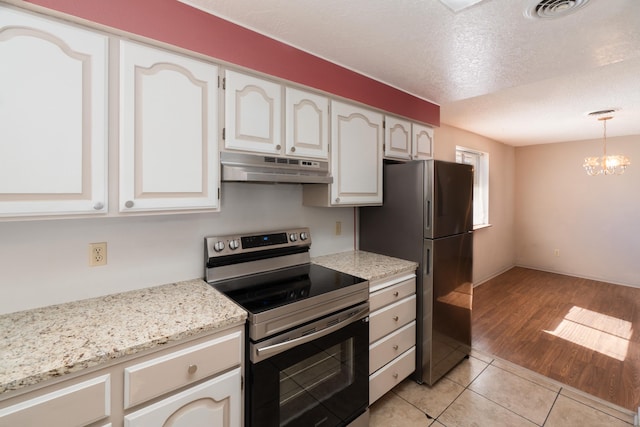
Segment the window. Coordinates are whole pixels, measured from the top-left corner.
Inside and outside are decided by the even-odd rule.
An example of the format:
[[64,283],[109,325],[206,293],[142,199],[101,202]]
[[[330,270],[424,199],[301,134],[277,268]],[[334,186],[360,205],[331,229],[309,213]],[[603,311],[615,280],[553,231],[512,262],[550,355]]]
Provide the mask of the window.
[[489,226],[489,154],[487,153],[459,146],[456,146],[456,163],[471,164],[474,168],[474,186],[473,195],[474,199],[473,214],[473,221],[474,227]]

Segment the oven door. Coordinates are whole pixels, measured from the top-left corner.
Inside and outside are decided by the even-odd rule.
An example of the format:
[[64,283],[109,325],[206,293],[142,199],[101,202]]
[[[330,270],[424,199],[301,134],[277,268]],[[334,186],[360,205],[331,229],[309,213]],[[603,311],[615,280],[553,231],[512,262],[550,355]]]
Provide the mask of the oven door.
[[254,360],[248,362],[247,424],[253,427],[268,426],[319,426],[324,427],[345,426],[364,412],[368,405],[368,302],[352,311],[346,318],[326,321],[322,324],[328,326],[319,330],[312,324],[298,328],[299,338],[286,339],[275,345],[271,342],[255,343],[249,345]]

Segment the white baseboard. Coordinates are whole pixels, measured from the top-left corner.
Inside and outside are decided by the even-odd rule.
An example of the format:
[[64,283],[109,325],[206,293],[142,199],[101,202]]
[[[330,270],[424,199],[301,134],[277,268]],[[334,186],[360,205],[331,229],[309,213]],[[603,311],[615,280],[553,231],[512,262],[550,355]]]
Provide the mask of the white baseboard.
[[627,283],[618,282],[609,280],[605,278],[583,275],[550,269],[543,268],[521,264],[515,264],[514,266],[552,273],[557,274],[585,279],[618,285],[636,288],[640,288],[640,285],[635,285]]
[[481,285],[486,282],[502,274],[516,266],[515,264],[507,267],[489,276],[478,281],[474,282],[473,286],[474,288]]

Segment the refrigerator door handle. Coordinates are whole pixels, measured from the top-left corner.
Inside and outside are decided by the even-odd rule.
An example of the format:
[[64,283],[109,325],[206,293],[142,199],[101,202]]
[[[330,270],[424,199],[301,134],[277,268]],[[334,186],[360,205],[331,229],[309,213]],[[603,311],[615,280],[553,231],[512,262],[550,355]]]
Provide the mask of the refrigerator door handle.
[[425,206],[425,226],[426,230],[430,230],[431,226],[431,200],[427,198]]
[[427,248],[426,253],[426,265],[425,267],[426,275],[430,275],[431,273],[431,257],[430,250],[431,249]]

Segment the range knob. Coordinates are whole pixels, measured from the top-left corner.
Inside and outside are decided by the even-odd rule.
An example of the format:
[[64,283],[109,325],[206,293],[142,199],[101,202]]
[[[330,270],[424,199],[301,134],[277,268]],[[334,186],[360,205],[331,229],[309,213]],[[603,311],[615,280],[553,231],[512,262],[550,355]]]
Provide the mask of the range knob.
[[225,247],[225,246],[224,242],[220,241],[219,241],[214,244],[214,249],[217,253],[218,252],[222,251]]
[[301,232],[300,235],[300,239],[303,241],[308,239],[308,234],[305,232]]
[[229,247],[231,250],[235,250],[239,247],[239,243],[238,240],[234,239],[229,242]]
[[290,241],[293,242],[297,241],[297,235],[295,233],[291,233],[289,236]]

